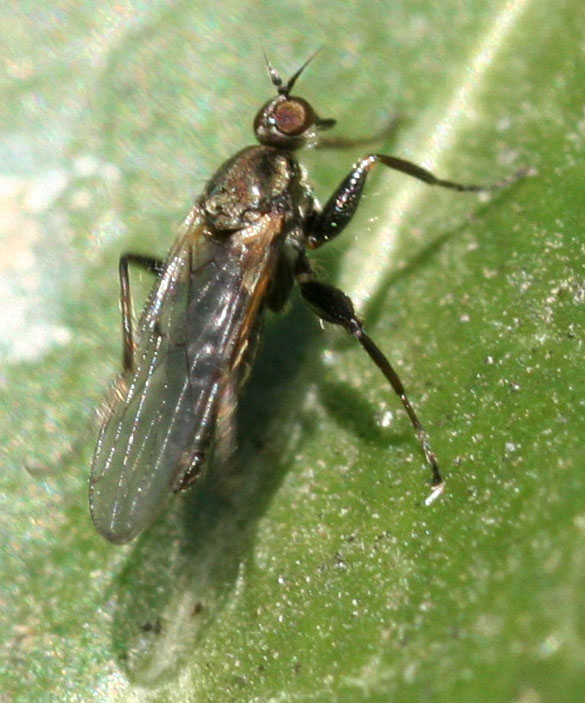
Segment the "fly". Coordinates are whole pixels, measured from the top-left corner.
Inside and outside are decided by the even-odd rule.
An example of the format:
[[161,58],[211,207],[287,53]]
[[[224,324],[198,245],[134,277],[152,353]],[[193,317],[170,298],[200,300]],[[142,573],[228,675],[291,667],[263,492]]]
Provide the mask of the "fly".
[[[459,191],[496,190],[513,179],[487,186],[465,185],[441,179],[414,163],[376,152],[359,159],[321,209],[294,154],[300,147],[324,145],[317,132],[333,127],[335,119],[321,119],[306,100],[290,93],[309,60],[285,83],[267,60],[267,69],[278,94],[259,110],[253,124],[258,145],[246,147],[221,166],[195,204],[183,232],[165,260],[129,253],[119,260],[123,342],[123,371],[106,405],[105,414],[92,463],[90,486],[90,508],[95,527],[106,539],[122,545],[150,526],[171,495],[187,489],[201,476],[212,447],[219,460],[227,460],[235,445],[234,418],[238,395],[254,357],[264,311],[281,312],[296,281],[307,304],[324,321],[341,326],[358,341],[398,395],[410,419],[430,472],[434,498],[442,489],[443,480],[430,440],[411,404],[401,380],[382,351],[367,334],[347,294],[315,278],[307,253],[341,234],[356,212],[368,174],[378,163],[430,184]],[[137,330],[133,331],[129,277],[130,263],[158,275]],[[330,140],[326,146],[347,146],[349,142]]]

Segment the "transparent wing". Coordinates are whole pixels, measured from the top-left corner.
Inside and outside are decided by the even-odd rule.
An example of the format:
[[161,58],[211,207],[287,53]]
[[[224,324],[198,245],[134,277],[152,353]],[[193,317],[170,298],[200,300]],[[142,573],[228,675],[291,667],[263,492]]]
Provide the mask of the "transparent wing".
[[101,430],[93,460],[90,484],[90,506],[93,520],[99,532],[112,542],[125,543],[149,526],[194,463],[203,460],[213,438],[223,389],[242,374],[237,372],[263,299],[275,257],[273,242],[281,227],[281,218],[267,215],[254,225],[225,237],[214,236],[200,224],[191,228],[171,252],[165,269],[158,280],[139,325],[135,370],[118,381]]

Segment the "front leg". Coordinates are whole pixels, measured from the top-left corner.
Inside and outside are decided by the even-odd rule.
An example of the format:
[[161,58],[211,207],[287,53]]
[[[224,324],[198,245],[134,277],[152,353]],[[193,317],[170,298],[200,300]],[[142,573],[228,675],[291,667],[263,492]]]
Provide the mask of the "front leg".
[[371,146],[386,140],[394,134],[402,119],[401,115],[394,115],[382,129],[375,133],[365,137],[352,138],[338,137],[321,137],[320,135],[312,148],[321,150],[330,149],[342,150],[347,149],[351,149],[359,146],[364,147]]
[[510,177],[488,185],[464,184],[439,178],[429,171],[409,161],[396,157],[380,154],[371,154],[356,161],[352,169],[326,203],[321,213],[315,216],[311,222],[306,243],[311,248],[316,248],[339,235],[349,223],[357,210],[368,174],[376,163],[380,163],[390,168],[411,176],[428,184],[463,192],[490,192],[509,185],[525,175],[526,170],[522,169]]
[[385,376],[400,399],[413,425],[426,460],[432,472],[432,485],[435,489],[426,502],[431,502],[442,490],[443,481],[435,454],[431,447],[429,436],[414,411],[401,380],[386,357],[365,331],[362,323],[356,315],[350,298],[340,290],[328,284],[314,280],[307,261],[303,261],[297,274],[302,296],[317,315],[325,321],[341,326],[356,339]]

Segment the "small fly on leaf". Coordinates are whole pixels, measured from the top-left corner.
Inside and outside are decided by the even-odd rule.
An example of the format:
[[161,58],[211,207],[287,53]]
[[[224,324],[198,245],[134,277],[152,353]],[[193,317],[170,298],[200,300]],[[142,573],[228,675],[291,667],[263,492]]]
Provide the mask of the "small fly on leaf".
[[[296,282],[309,307],[324,321],[341,326],[358,341],[398,395],[410,419],[431,473],[433,490],[427,502],[439,494],[444,483],[428,435],[410,403],[402,382],[384,354],[367,334],[347,294],[315,278],[307,253],[341,234],[356,212],[368,174],[379,163],[430,184],[459,191],[490,191],[512,182],[516,177],[487,186],[465,185],[442,179],[413,163],[393,156],[373,153],[358,160],[325,204],[321,208],[294,153],[303,146],[348,147],[366,140],[320,140],[318,133],[334,126],[335,119],[322,119],[305,99],[291,94],[294,84],[311,58],[285,83],[267,60],[268,73],[278,94],[259,109],[253,123],[258,144],[245,148],[221,166],[198,199],[177,242],[165,261],[128,252],[119,259],[123,341],[123,371],[105,406],[105,415],[93,459],[90,484],[90,509],[97,530],[112,543],[125,543],[150,526],[171,495],[187,489],[200,477],[213,445],[215,456],[227,460],[235,445],[234,418],[238,395],[254,357],[264,311],[281,312]],[[138,265],[158,276],[135,334],[133,327],[128,264]]]

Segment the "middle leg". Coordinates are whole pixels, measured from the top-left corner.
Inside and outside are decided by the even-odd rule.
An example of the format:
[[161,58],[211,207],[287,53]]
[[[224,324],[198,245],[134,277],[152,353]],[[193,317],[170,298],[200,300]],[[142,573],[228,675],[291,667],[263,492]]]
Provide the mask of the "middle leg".
[[[400,399],[409,417],[418,438],[423,453],[432,473],[432,485],[436,491],[442,486],[443,481],[434,451],[431,446],[429,436],[416,414],[399,377],[387,358],[365,331],[362,323],[356,315],[350,298],[340,290],[328,284],[314,280],[307,261],[297,275],[297,278],[303,297],[316,314],[323,320],[342,327],[357,340],[388,381]],[[434,496],[434,491],[430,498]]]

